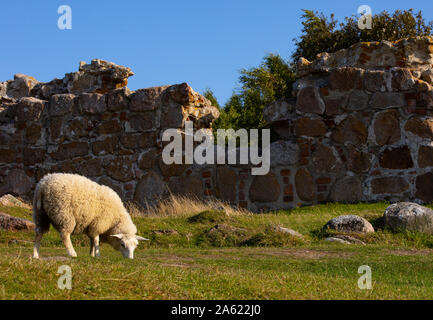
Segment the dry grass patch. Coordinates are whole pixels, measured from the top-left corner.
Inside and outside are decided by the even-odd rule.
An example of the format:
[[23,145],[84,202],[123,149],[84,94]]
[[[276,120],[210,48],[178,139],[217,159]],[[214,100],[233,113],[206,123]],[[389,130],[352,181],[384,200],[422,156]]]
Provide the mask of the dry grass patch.
[[221,200],[213,198],[204,200],[196,197],[180,196],[171,194],[167,199],[162,200],[152,207],[144,208],[138,204],[133,202],[128,202],[126,206],[131,216],[140,216],[163,217],[177,216],[181,217],[194,215],[205,211],[216,210],[225,211],[228,216],[247,215],[251,215],[252,213],[246,209],[235,207]]

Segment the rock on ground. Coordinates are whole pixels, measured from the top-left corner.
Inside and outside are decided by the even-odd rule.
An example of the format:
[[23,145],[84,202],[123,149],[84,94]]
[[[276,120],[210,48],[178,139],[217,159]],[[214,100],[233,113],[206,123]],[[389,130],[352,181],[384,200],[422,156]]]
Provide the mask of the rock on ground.
[[351,232],[370,233],[374,232],[373,226],[365,219],[359,216],[353,215],[345,215],[334,218],[327,222],[327,224],[323,227],[326,229],[332,229],[337,231],[346,232]]
[[292,236],[302,238],[304,238],[304,236],[300,233],[296,231],[295,230],[280,226],[272,226],[275,231],[290,234]]
[[9,194],[7,194],[0,197],[0,205],[4,206],[13,207],[31,208],[31,206],[25,203],[13,196]]
[[359,244],[364,245],[366,244],[362,241],[353,237],[345,235],[337,235],[335,236],[326,238],[325,241],[342,243],[345,244]]
[[384,215],[384,220],[385,226],[395,231],[404,231],[404,230],[421,232],[429,234],[433,234],[433,210],[415,203],[406,202],[402,202],[393,204],[386,209]]
[[32,222],[25,219],[23,219],[11,216],[7,214],[3,213],[0,212],[0,230],[16,231],[27,230],[32,230],[36,227],[35,226]]

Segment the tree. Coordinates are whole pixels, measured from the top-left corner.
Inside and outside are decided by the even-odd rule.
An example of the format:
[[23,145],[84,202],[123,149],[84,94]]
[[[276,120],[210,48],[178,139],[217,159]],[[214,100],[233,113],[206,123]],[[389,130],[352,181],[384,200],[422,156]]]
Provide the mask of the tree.
[[220,105],[217,100],[215,96],[214,95],[213,91],[211,89],[207,88],[203,93],[203,96],[209,100],[212,104],[212,106],[214,106],[220,109]]
[[295,80],[295,74],[293,66],[284,60],[279,55],[269,54],[263,60],[259,67],[241,70],[239,80],[241,86],[231,97],[225,105],[220,117],[216,122],[214,128],[226,128],[224,129],[232,128],[235,130],[242,128],[247,129],[266,127],[266,123],[263,118],[262,114],[265,107],[275,100],[291,97],[293,83]]
[[294,39],[296,45],[296,49],[292,56],[293,60],[297,61],[301,56],[311,61],[315,59],[316,55],[322,52],[326,52],[331,53],[348,47],[359,42],[366,42],[386,40],[393,41],[408,37],[432,35],[433,26],[433,22],[426,23],[422,15],[421,11],[415,14],[412,9],[402,11],[397,9],[391,16],[386,10],[372,17],[372,28],[361,30],[358,26],[358,19],[356,16],[346,17],[344,22],[339,24],[332,13],[329,18],[322,13],[314,12],[310,10],[303,10],[302,34],[298,39]]

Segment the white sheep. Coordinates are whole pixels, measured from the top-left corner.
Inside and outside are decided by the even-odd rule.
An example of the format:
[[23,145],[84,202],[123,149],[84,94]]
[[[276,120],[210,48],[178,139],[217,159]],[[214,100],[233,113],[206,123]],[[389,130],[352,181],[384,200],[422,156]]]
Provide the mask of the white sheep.
[[119,196],[113,190],[106,186],[100,185],[82,176],[74,174],[55,173],[45,175],[36,186],[33,204],[33,219],[35,223],[35,240],[33,258],[39,258],[39,252],[40,244],[43,234],[49,231],[50,223],[59,232],[69,255],[73,258],[77,256],[70,239],[71,234],[86,234],[90,239],[90,253],[92,257],[99,256],[99,241],[108,243],[115,249],[121,252],[124,257],[133,259],[134,251],[138,244],[138,240],[149,240],[136,235],[137,230]]

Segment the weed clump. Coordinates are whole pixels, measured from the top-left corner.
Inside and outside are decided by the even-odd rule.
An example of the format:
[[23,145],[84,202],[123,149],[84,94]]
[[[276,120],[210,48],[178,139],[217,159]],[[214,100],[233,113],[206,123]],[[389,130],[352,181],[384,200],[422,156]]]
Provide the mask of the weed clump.
[[187,221],[191,223],[204,223],[202,224],[211,223],[220,223],[225,222],[229,220],[229,218],[225,211],[217,210],[207,210],[195,215],[188,218]]

